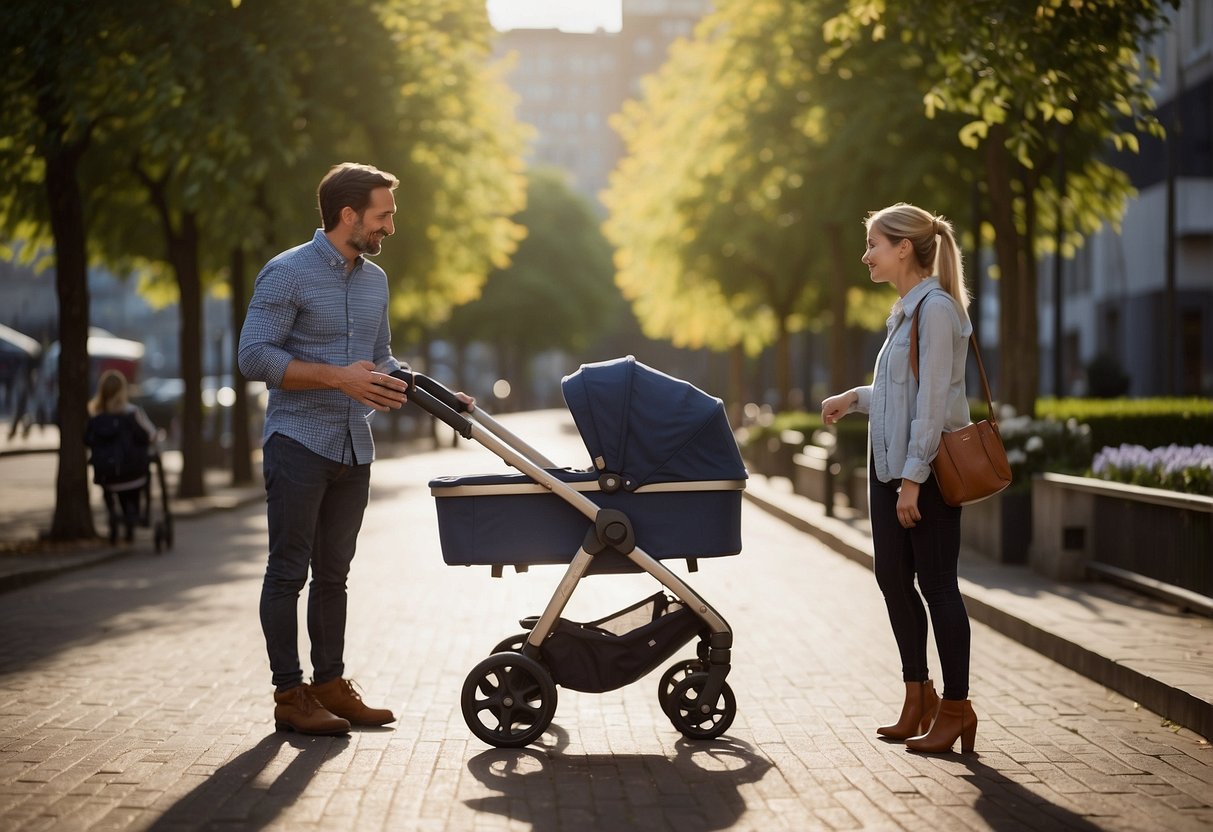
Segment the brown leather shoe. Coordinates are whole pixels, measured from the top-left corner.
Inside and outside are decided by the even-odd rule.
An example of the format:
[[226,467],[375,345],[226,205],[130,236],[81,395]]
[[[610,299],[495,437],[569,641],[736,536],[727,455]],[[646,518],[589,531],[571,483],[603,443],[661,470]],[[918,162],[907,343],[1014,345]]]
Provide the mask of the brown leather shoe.
[[295,687],[274,694],[275,705],[274,716],[276,729],[294,731],[299,733],[317,735],[335,735],[348,734],[351,724],[346,719],[339,717],[322,707],[309,690],[307,685],[301,684]]
[[889,739],[898,740],[905,740],[918,735],[925,735],[929,730],[937,712],[941,700],[934,689],[933,682],[928,680],[924,682],[905,682],[905,699],[899,719],[896,724],[877,727],[877,733]]
[[351,725],[372,726],[380,726],[395,721],[395,717],[391,710],[367,707],[351,680],[339,677],[328,682],[319,685],[313,684],[309,686],[311,692],[322,706],[332,713],[349,721]]
[[961,752],[965,753],[973,751],[978,721],[970,700],[954,700],[942,699],[938,713],[929,731],[923,735],[905,740],[907,751],[923,753],[947,753],[951,751],[957,739],[961,739]]

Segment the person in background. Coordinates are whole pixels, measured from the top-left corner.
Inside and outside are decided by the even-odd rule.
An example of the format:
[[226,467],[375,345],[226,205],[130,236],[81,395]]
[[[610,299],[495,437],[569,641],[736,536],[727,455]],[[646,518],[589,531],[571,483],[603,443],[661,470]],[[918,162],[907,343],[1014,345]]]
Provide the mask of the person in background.
[[[403,368],[391,353],[388,319],[387,274],[367,258],[380,253],[384,239],[394,233],[396,177],[368,165],[345,163],[333,166],[319,184],[317,198],[322,225],[307,242],[273,257],[258,274],[239,343],[238,364],[247,379],[264,381],[270,389],[263,438],[263,461],[270,549],[260,600],[260,616],[274,685],[275,727],[310,734],[342,734],[353,725],[380,726],[396,720],[391,710],[367,706],[345,670],[344,651],[347,605],[347,581],[367,501],[374,446],[370,425],[373,414],[400,408],[406,401],[406,383],[390,374]],[[306,614],[313,682],[304,684],[298,649],[297,604],[311,571]]]
[[[111,500],[116,497],[127,543],[132,541],[141,513],[141,497],[148,483],[151,453],[158,431],[143,410],[130,402],[128,382],[121,372],[109,368],[101,374],[95,395],[88,403],[89,420],[86,428],[85,443],[90,449],[95,483],[101,485],[106,492],[107,507],[112,510]],[[111,511],[111,543],[115,541],[117,528]]]
[[[876,579],[884,597],[901,660],[905,697],[898,722],[877,728],[878,735],[904,742],[910,751],[933,753],[950,751],[959,737],[963,752],[973,748],[978,723],[969,698],[970,624],[957,581],[961,509],[944,504],[930,466],[937,452],[942,432],[961,428],[970,422],[965,386],[967,347],[972,330],[960,254],[950,222],[912,205],[900,203],[868,215],[866,249],[862,258],[873,282],[891,284],[899,294],[887,323],[888,335],[876,359],[873,382],[827,398],[822,404],[822,420],[830,426],[852,411],[869,414],[869,495]],[[936,693],[927,665],[928,608],[944,679],[942,702]],[[919,307],[918,342],[919,380],[910,366],[911,321]]]

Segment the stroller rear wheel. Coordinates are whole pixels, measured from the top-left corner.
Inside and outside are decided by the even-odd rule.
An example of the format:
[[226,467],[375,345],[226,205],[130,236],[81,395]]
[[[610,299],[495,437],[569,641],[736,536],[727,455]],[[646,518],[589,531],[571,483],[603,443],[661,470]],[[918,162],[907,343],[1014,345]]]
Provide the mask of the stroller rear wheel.
[[693,673],[676,683],[669,697],[669,706],[667,713],[673,725],[689,739],[704,740],[719,737],[730,727],[736,715],[736,702],[733,692],[726,682],[722,683],[720,693],[715,703],[699,701],[709,677],[707,673]]
[[488,744],[503,748],[523,747],[537,740],[550,725],[556,709],[557,691],[551,676],[541,664],[519,653],[502,652],[493,654],[480,662],[468,675],[462,688],[461,707],[465,721],[474,735]]

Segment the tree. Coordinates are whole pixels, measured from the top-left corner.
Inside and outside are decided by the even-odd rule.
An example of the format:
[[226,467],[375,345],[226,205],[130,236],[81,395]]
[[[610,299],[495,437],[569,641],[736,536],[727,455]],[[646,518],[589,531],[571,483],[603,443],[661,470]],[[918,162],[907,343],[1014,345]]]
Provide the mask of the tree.
[[[484,9],[464,0],[422,4],[417,0],[348,4],[344,10],[381,23],[352,34],[344,18],[314,0],[233,5],[225,2],[200,3],[168,2],[144,31],[149,56],[142,97],[153,104],[127,124],[128,174],[139,185],[128,211],[114,211],[116,251],[140,251],[169,263],[175,279],[182,326],[181,363],[185,385],[181,495],[195,495],[203,490],[201,440],[201,295],[208,280],[227,275],[238,310],[232,330],[243,322],[244,264],[251,256],[261,262],[273,254],[274,228],[315,225],[314,185],[330,164],[343,159],[369,160],[401,177],[406,219],[397,225],[408,239],[388,248],[384,261],[394,281],[397,304],[419,296],[433,303],[468,293],[513,244],[507,213],[517,207],[511,170],[518,164],[515,129],[499,106],[482,65],[488,28]],[[132,231],[151,222],[162,230],[163,253],[150,252]],[[110,189],[110,201],[122,199],[123,190]],[[315,43],[329,43],[333,49],[316,53]],[[237,421],[234,433],[243,437],[248,428]],[[228,224],[234,215],[245,219],[237,228]],[[238,401],[244,392],[236,374]]]
[[[87,235],[89,216],[83,191],[82,167],[92,147],[121,111],[124,101],[115,98],[107,81],[120,89],[135,78],[137,68],[120,59],[124,27],[131,22],[126,4],[105,1],[42,3],[21,0],[7,5],[0,48],[4,66],[0,73],[0,168],[0,223],[7,234],[24,242],[27,252],[53,245],[59,312],[58,420],[60,435],[55,507],[49,538],[67,540],[95,536],[90,505],[86,455],[83,441],[89,392],[87,337],[89,318]],[[95,46],[88,51],[75,48],[90,38]]]
[[529,174],[526,208],[513,218],[527,233],[507,268],[492,271],[479,299],[455,309],[445,331],[461,341],[482,341],[494,345],[503,374],[512,380],[524,403],[530,387],[530,360],[543,351],[557,349],[575,352],[585,349],[596,337],[610,328],[621,308],[610,250],[592,206],[572,191],[561,171],[539,168]]
[[868,211],[921,194],[939,212],[964,204],[969,162],[964,154],[939,152],[944,129],[921,118],[914,58],[880,46],[841,56],[824,41],[821,28],[834,3],[735,2],[718,3],[718,11],[700,24],[693,42],[676,46],[667,65],[647,84],[645,101],[628,106],[617,124],[630,154],[615,174],[605,200],[612,212],[607,231],[620,250],[620,284],[650,335],[717,347],[745,344],[751,352],[771,344],[775,348],[777,387],[784,396],[791,388],[790,334],[809,327],[832,328],[832,377],[841,385],[846,321],[861,302],[860,223]]
[[1167,0],[1129,0],[1113,3],[1096,0],[951,0],[920,4],[909,0],[849,0],[846,10],[826,24],[832,42],[854,48],[864,40],[883,40],[888,32],[900,32],[906,48],[924,56],[926,77],[933,83],[923,102],[928,118],[945,111],[962,114],[968,122],[955,134],[960,144],[981,152],[992,236],[1000,280],[1001,389],[1004,398],[1023,413],[1033,413],[1039,385],[1039,351],[1036,309],[1038,255],[1051,247],[1059,221],[1057,183],[1047,177],[1060,153],[1066,158],[1065,213],[1070,247],[1105,221],[1117,222],[1132,191],[1127,177],[1101,160],[1108,144],[1136,151],[1137,139],[1133,129],[1158,132],[1148,91],[1157,68],[1143,73],[1141,47],[1165,25]]

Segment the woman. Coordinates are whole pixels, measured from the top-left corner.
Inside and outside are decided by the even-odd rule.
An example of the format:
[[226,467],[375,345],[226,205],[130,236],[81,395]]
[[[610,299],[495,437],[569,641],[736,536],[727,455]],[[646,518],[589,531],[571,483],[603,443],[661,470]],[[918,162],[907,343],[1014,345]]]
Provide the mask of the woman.
[[[121,509],[127,542],[133,540],[134,528],[139,520],[141,494],[148,481],[150,453],[149,449],[155,439],[157,431],[142,409],[129,402],[128,384],[121,372],[111,369],[102,373],[95,396],[88,402],[89,420],[85,441],[92,451],[94,482],[103,486],[107,494],[107,506],[111,506],[112,495],[116,495]],[[116,539],[116,529],[111,512],[111,543]]]
[[[961,510],[944,504],[929,464],[938,451],[941,433],[963,427],[970,421],[964,381],[968,342],[972,329],[960,255],[950,222],[915,206],[900,203],[868,215],[867,242],[863,260],[874,283],[890,283],[900,295],[888,320],[888,336],[876,359],[873,382],[831,397],[822,402],[822,419],[828,426],[852,411],[869,413],[869,499],[874,551],[874,571],[885,600],[901,659],[906,696],[898,722],[876,729],[885,738],[905,741],[908,750],[932,753],[949,752],[959,736],[963,751],[973,750],[977,721],[968,697],[970,626],[957,578]],[[933,624],[944,686],[941,703],[927,669],[928,621],[924,598]],[[910,334],[914,312],[918,310],[918,382],[909,363]]]

